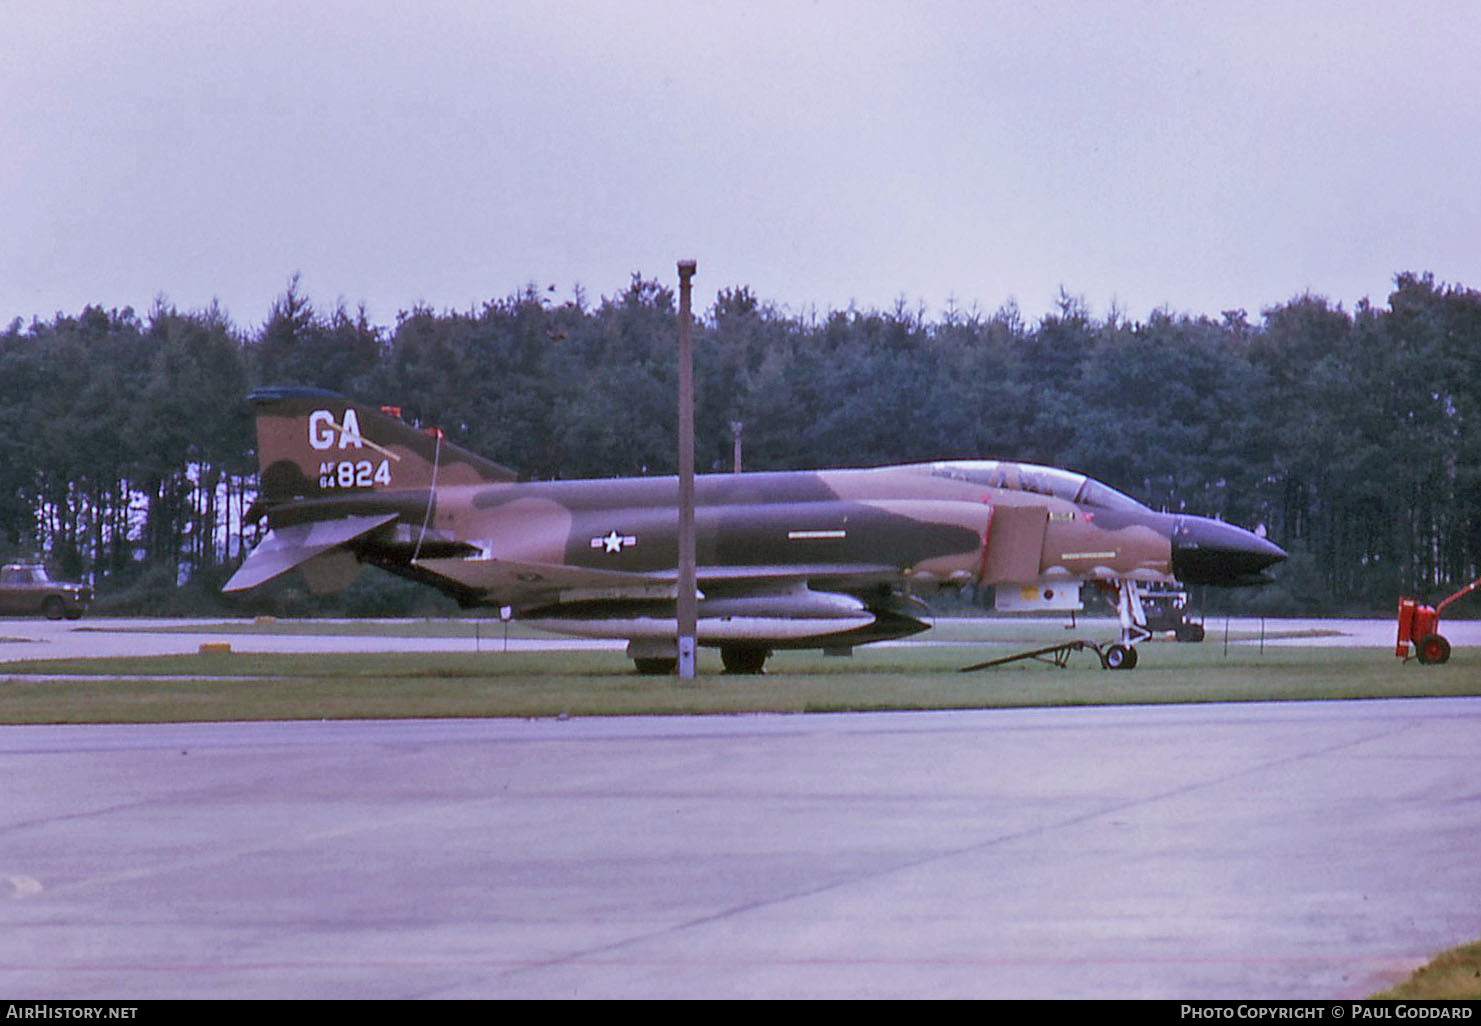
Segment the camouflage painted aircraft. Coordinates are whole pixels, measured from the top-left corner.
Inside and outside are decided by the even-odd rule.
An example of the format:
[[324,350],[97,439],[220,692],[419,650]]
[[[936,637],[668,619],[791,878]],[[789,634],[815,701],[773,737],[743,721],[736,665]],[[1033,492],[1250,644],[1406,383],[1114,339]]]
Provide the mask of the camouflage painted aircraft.
[[[1156,512],[1099,482],[1066,470],[1009,462],[966,460],[860,469],[699,476],[696,489],[698,643],[719,648],[727,671],[758,672],[773,649],[840,649],[925,631],[920,597],[947,586],[994,585],[999,609],[1022,612],[1079,610],[1081,582],[1094,581],[1116,590],[1124,637],[1102,657],[1113,668],[1135,665],[1135,642],[1147,635],[1137,589],[1152,583],[1238,585],[1257,582],[1286,553],[1263,538],[1222,521]],[[277,388],[256,391],[260,494],[248,519],[266,518],[269,532],[224,588],[233,593],[297,569],[316,593],[347,587],[365,563],[438,588],[466,607],[492,607],[535,626],[570,634],[629,640],[628,652],[642,672],[671,672],[676,660],[677,478],[521,482],[514,471],[451,444],[439,430],[412,427],[393,408],[374,409],[321,389]]]

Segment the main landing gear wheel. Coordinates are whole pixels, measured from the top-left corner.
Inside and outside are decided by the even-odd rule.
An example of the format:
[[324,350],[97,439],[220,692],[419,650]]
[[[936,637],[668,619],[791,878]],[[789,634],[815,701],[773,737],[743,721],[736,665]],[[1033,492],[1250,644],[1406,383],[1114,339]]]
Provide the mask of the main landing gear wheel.
[[722,662],[726,672],[732,674],[759,674],[763,672],[765,662],[771,653],[769,649],[734,647],[722,647],[721,653]]
[[649,658],[634,658],[636,672],[640,675],[668,675],[676,672],[678,662],[677,658],[653,657]]
[[1105,649],[1101,656],[1104,668],[1110,670],[1128,670],[1134,668],[1137,664],[1137,649],[1132,646],[1120,643],[1113,643]]
[[1435,632],[1420,639],[1416,645],[1416,654],[1418,659],[1422,664],[1433,665],[1447,662],[1451,653],[1451,646],[1447,639]]

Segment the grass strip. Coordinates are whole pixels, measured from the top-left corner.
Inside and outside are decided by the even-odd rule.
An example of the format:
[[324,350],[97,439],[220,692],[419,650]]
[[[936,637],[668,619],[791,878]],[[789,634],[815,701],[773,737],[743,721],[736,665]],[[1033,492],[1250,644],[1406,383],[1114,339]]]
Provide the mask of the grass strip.
[[1374,1000],[1481,1000],[1481,941],[1444,951],[1406,980],[1394,987],[1373,995]]
[[849,659],[829,658],[814,652],[777,653],[762,676],[723,676],[716,653],[701,652],[701,676],[693,682],[637,675],[621,651],[354,654],[207,653],[173,656],[29,661],[0,664],[0,723],[158,722],[207,720],[450,717],[512,717],[819,712],[1432,697],[1481,694],[1481,653],[1459,650],[1446,666],[1405,665],[1380,649],[1252,648],[1158,644],[1143,646],[1140,666],[1131,671],[1103,671],[1093,653],[1076,654],[1066,670],[1031,662],[966,675],[956,671],[999,650],[977,645],[916,645],[863,649]]

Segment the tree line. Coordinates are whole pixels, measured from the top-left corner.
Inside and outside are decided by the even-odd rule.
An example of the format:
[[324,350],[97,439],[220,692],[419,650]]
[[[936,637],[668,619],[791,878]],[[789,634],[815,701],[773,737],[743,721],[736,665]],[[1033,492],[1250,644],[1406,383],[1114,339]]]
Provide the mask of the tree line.
[[[793,315],[742,287],[722,289],[696,323],[697,461],[701,469],[730,469],[733,422],[741,422],[746,470],[868,465],[953,458],[1007,458],[1067,467],[1089,474],[1159,509],[1186,510],[1263,528],[1292,554],[1277,584],[1235,600],[1271,612],[1385,612],[1400,593],[1440,594],[1481,574],[1481,292],[1401,273],[1383,308],[1364,301],[1351,311],[1308,293],[1251,316],[1230,310],[1216,318],[1157,311],[1144,320],[1092,316],[1082,301],[1062,292],[1055,311],[1031,324],[1010,304],[990,314],[952,307],[934,319],[912,306]],[[255,489],[254,429],[245,396],[255,385],[306,384],[389,406],[534,479],[674,473],[677,305],[670,287],[635,275],[626,291],[592,302],[579,290],[565,302],[533,286],[463,313],[414,308],[381,327],[360,310],[318,310],[293,277],[259,329],[238,328],[217,308],[183,312],[161,300],[147,313],[90,306],[78,314],[11,322],[0,342],[0,558],[43,554],[59,572],[93,581],[106,607],[169,609],[210,603],[253,540],[240,526]]]

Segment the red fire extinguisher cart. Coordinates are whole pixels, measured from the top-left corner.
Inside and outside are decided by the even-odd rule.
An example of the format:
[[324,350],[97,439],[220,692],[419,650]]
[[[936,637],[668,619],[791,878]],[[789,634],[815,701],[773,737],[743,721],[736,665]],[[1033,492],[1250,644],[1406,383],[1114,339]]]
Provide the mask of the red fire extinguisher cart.
[[1395,655],[1407,661],[1410,657],[1410,644],[1414,647],[1413,657],[1423,664],[1440,664],[1448,661],[1451,650],[1448,640],[1438,632],[1439,616],[1443,610],[1481,585],[1480,577],[1465,587],[1443,600],[1436,606],[1425,605],[1412,598],[1400,598],[1398,610],[1398,634]]

